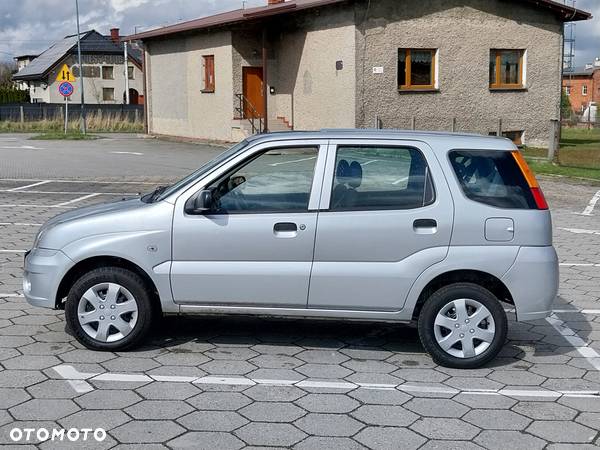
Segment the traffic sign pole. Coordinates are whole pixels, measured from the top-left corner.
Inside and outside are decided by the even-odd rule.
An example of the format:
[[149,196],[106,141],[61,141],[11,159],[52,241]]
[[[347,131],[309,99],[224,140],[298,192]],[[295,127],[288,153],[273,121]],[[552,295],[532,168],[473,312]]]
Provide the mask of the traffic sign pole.
[[[72,84],[68,81],[64,81],[60,83],[58,89],[60,94],[64,97],[65,101],[65,114],[64,133],[67,134],[68,126],[68,101],[69,97],[73,94],[74,89]],[[70,78],[70,73],[67,68],[67,73],[63,72],[62,77]]]
[[67,134],[68,124],[68,97],[65,96],[64,98],[65,102],[65,115],[64,128],[64,132],[65,136]]

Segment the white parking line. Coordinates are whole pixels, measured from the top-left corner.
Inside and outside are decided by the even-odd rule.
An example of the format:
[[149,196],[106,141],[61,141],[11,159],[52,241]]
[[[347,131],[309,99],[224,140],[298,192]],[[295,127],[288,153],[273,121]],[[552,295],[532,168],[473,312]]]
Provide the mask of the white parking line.
[[551,317],[546,318],[546,321],[570,344],[576,349],[578,353],[588,361],[596,370],[600,370],[600,354],[594,349],[588,346],[588,344],[582,339],[569,327],[561,320],[553,314]]
[[23,298],[25,297],[21,294],[9,293],[0,293],[0,298]]
[[[155,186],[156,182],[130,181],[96,181],[92,179],[80,180],[58,179],[53,179],[52,182],[61,183],[75,183],[98,184],[138,184],[151,185]],[[25,181],[32,182],[43,181],[45,180],[33,179],[7,178],[0,178],[0,182],[5,181]]]
[[75,191],[32,191],[28,190],[24,191],[6,190],[0,189],[0,193],[10,193],[25,194],[29,194],[46,195],[44,194],[53,195],[84,195],[95,194],[102,195],[125,196],[137,196],[140,194],[138,193],[108,192],[103,192],[99,193],[95,192]]
[[45,180],[43,181],[42,181],[15,188],[7,190],[5,191],[8,192],[14,192],[26,189],[33,187],[38,186],[49,183],[52,181],[50,180]]
[[22,250],[18,249],[20,250],[0,250],[0,253],[25,253],[28,251],[26,250]]
[[570,267],[600,267],[600,263],[575,263],[568,262],[564,263],[560,263],[559,265],[561,266]]
[[112,151],[111,154],[123,154],[130,155],[141,156],[145,154],[143,153],[137,152],[119,151]]
[[0,222],[0,226],[34,226],[38,227],[42,225],[41,223],[23,223],[15,222],[17,223],[4,222]]
[[582,215],[589,216],[593,215],[593,211],[596,205],[600,199],[600,191],[599,191],[594,194],[588,205],[581,214]]
[[33,208],[31,209],[41,208],[45,209],[52,208],[54,208],[75,209],[76,207],[65,206],[55,205],[47,205],[27,204],[0,204],[0,208]]
[[101,195],[102,194],[96,193],[92,193],[94,194],[83,195],[85,196],[80,197],[61,203],[54,205],[54,207],[62,207],[85,200],[91,198]]
[[570,228],[558,227],[558,229],[566,231],[571,233],[578,234],[596,235],[600,235],[600,231],[596,230],[583,229],[575,228]]
[[314,380],[256,379],[245,377],[230,377],[208,376],[198,378],[177,376],[159,376],[136,373],[127,374],[106,372],[102,373],[81,373],[72,366],[68,365],[59,365],[52,368],[56,373],[68,382],[79,393],[93,391],[90,381],[143,382],[149,383],[157,381],[175,383],[189,383],[201,385],[214,384],[233,386],[252,386],[256,385],[277,386],[294,386],[302,388],[316,388],[349,390],[362,389],[413,392],[439,394],[454,396],[459,394],[480,395],[492,395],[523,398],[534,397],[549,398],[572,397],[585,397],[598,398],[600,391],[568,391],[537,389],[470,389],[466,390],[422,384],[387,384],[357,383],[342,381],[337,382],[333,381]]

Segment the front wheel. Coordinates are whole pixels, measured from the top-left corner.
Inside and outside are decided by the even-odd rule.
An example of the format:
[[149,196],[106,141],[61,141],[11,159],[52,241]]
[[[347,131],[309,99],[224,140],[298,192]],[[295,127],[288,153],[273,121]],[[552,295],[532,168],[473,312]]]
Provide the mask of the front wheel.
[[114,351],[128,349],[140,343],[147,334],[152,324],[154,313],[150,294],[144,281],[137,273],[118,267],[99,267],[81,276],[70,289],[65,308],[66,321],[79,342],[89,349]]
[[425,303],[419,316],[418,325],[419,335],[423,345],[437,364],[447,367],[469,369],[481,367],[495,357],[501,350],[507,336],[507,318],[499,299],[486,289],[478,285],[470,283],[456,283],[444,287],[435,292]]

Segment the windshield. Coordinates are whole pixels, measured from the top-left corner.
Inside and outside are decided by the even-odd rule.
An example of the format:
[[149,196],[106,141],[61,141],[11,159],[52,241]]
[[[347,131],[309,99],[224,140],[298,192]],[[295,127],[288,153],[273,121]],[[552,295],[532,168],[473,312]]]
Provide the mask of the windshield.
[[248,145],[248,140],[244,140],[235,145],[208,162],[192,173],[169,187],[163,189],[152,201],[161,201],[180,189],[184,188],[196,181],[199,177],[208,172],[240,151],[242,149]]

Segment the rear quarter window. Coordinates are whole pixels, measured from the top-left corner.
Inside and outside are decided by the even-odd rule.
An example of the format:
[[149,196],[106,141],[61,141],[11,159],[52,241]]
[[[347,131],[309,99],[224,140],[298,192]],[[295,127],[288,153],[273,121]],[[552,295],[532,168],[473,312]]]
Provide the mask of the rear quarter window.
[[449,153],[450,162],[463,191],[467,198],[477,202],[500,208],[519,209],[536,209],[535,201],[526,180],[513,156],[507,151],[454,150]]

